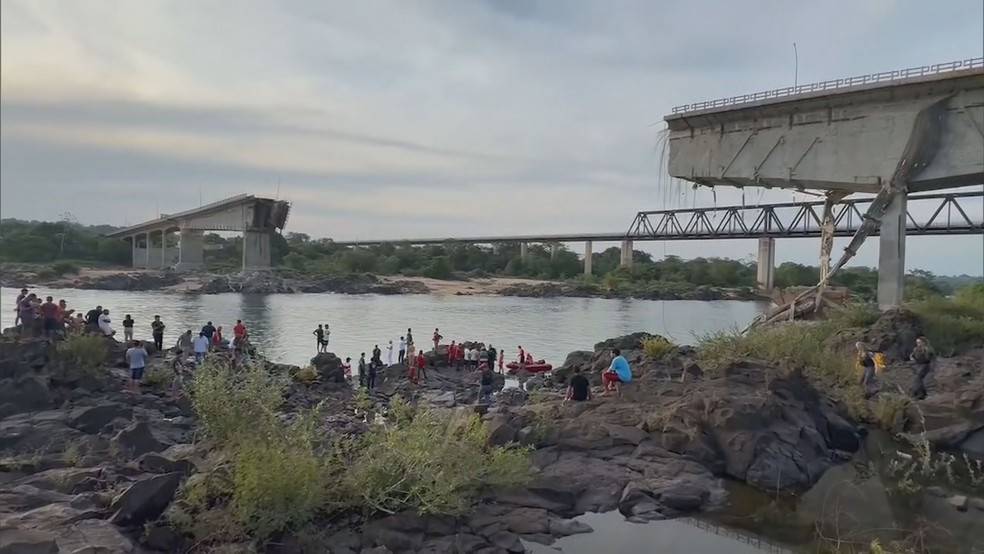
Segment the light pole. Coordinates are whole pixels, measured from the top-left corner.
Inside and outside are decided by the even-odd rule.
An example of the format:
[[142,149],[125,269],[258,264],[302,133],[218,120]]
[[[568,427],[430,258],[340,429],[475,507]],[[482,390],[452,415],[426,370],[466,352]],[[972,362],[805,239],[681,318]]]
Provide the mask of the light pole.
[[798,86],[798,52],[796,42],[793,42],[794,56],[794,88]]

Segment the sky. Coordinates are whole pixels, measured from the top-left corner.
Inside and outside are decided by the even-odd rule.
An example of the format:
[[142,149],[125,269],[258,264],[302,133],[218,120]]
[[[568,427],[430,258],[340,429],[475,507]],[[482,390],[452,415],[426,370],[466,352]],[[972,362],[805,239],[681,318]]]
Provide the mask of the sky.
[[[833,0],[807,3],[772,0],[672,2],[559,0],[397,1],[123,0],[51,1],[3,0],[0,15],[0,216],[52,221],[68,211],[82,223],[131,224],[242,193],[282,198],[293,202],[287,230],[340,239],[624,231],[638,210],[806,199],[786,191],[693,189],[667,179],[658,137],[672,106],[791,85],[797,65],[800,84],[984,55],[984,5],[978,0],[951,0],[945,4],[910,0]],[[909,239],[906,266],[948,274],[982,274],[984,239],[977,237]],[[747,257],[755,253],[755,240],[639,244],[656,255]],[[816,264],[819,240],[779,240],[775,260]],[[878,241],[869,239],[856,263],[875,266]]]

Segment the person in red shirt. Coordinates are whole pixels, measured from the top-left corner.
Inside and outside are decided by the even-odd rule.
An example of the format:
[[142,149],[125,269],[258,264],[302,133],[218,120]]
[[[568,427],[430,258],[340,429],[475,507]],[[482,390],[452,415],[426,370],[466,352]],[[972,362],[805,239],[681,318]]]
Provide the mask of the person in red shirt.
[[51,336],[58,332],[61,328],[58,317],[60,310],[58,305],[54,303],[52,296],[48,296],[45,301],[40,307],[40,312],[43,319],[43,328],[45,336]]
[[451,367],[453,366],[457,355],[457,347],[456,343],[453,339],[448,350],[448,366]]
[[499,351],[498,358],[498,369],[500,373],[503,373],[504,367],[504,349]]
[[417,376],[417,368],[418,356],[409,356],[407,359],[409,378],[412,383],[416,384],[418,383]]
[[237,322],[234,328],[234,339],[238,342],[246,337],[246,328],[244,324],[243,324],[241,320],[237,320]]
[[420,378],[426,379],[426,372],[425,368],[426,364],[426,359],[423,352],[419,351],[417,358],[417,363],[418,373]]
[[222,327],[220,324],[216,329],[212,337],[212,345],[215,347],[221,347],[223,339],[222,331]]
[[520,366],[520,370],[525,368],[525,360],[526,356],[525,351],[522,346],[519,346],[519,359],[518,361]]

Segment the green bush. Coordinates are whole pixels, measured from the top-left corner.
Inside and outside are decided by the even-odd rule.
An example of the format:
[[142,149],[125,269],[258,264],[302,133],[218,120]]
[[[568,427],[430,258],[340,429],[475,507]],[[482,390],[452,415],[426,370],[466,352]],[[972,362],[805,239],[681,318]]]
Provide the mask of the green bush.
[[514,486],[524,484],[533,474],[526,449],[517,447],[489,447],[489,429],[476,414],[449,418],[447,413],[421,409],[410,418],[370,431],[356,446],[358,454],[351,464],[345,480],[346,488],[358,497],[358,504],[373,512],[394,513],[409,509],[422,513],[461,514],[469,508],[474,493],[487,486]]
[[676,345],[667,339],[661,336],[650,336],[642,340],[643,352],[652,359],[660,359],[676,349]]
[[275,436],[281,423],[278,414],[288,382],[285,376],[269,374],[258,365],[252,364],[237,374],[220,363],[207,360],[196,369],[191,386],[191,402],[199,420],[199,427],[206,436],[221,443],[235,443],[258,436]]
[[57,352],[61,359],[75,369],[87,375],[95,376],[101,373],[106,364],[107,353],[105,339],[99,335],[82,333],[68,336],[65,340],[58,343]]
[[52,264],[51,269],[55,275],[61,276],[69,274],[76,275],[82,271],[78,264],[68,261],[59,261]]
[[160,367],[155,367],[148,370],[143,379],[143,383],[152,388],[157,389],[170,388],[174,378],[174,373],[167,369]]
[[910,304],[911,310],[921,319],[924,334],[930,341],[939,354],[951,355],[970,348],[984,345],[984,284],[974,284],[962,288],[949,298],[935,296]]

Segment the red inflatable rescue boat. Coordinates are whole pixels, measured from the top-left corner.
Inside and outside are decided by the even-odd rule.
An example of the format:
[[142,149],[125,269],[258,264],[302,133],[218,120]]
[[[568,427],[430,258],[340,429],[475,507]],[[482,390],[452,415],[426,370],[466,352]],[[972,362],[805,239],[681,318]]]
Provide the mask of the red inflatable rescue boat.
[[[552,365],[540,359],[539,361],[525,365],[525,370],[532,373],[546,372],[552,370]],[[511,362],[506,364],[505,365],[509,373],[514,373],[520,368],[520,364],[517,362]]]

